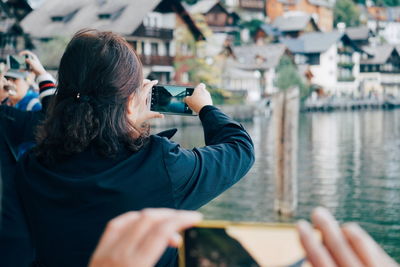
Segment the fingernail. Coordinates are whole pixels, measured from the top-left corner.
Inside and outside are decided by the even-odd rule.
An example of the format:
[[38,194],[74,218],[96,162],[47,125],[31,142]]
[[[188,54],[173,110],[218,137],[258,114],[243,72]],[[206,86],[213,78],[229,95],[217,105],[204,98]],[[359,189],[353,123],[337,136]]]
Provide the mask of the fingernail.
[[194,220],[199,221],[201,221],[203,218],[203,214],[199,213],[201,212],[191,211],[184,211],[185,216],[187,216]]
[[174,233],[173,237],[172,235],[172,240],[175,246],[180,246],[182,243],[182,238],[180,234],[176,233]]
[[351,231],[356,232],[360,232],[360,230],[362,230],[360,226],[356,223],[352,222],[348,223],[343,224],[343,227]]
[[156,84],[160,81],[157,80],[154,80],[153,83]]
[[299,220],[297,223],[297,227],[301,232],[305,232],[311,228],[310,223],[304,220]]
[[315,216],[322,217],[333,217],[331,213],[326,208],[322,207],[318,207],[314,209],[313,213]]

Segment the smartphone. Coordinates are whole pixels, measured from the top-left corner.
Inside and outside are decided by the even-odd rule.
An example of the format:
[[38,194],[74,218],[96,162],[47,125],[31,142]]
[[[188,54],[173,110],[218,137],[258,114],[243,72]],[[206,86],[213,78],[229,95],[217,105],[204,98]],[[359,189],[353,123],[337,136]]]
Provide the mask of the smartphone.
[[183,234],[183,244],[179,250],[179,267],[186,267],[220,266],[249,267],[258,266],[265,267],[305,267],[311,266],[307,261],[296,230],[295,225],[277,224],[247,223],[219,222],[206,221],[201,224],[187,230]]
[[8,69],[17,70],[29,70],[29,64],[26,63],[26,59],[28,58],[27,54],[26,56],[8,55],[7,58],[7,65]]
[[196,115],[188,106],[184,101],[184,98],[193,94],[195,88],[183,86],[167,85],[157,85],[152,87],[150,109],[161,113],[179,115],[185,115],[194,116]]

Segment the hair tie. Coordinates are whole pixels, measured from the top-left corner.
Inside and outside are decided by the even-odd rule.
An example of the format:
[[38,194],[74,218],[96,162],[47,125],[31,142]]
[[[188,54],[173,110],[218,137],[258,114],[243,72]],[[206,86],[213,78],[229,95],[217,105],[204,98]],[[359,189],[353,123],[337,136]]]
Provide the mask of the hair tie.
[[81,95],[79,92],[76,96],[76,100],[79,102],[86,102],[86,103],[90,101],[90,97],[86,95]]

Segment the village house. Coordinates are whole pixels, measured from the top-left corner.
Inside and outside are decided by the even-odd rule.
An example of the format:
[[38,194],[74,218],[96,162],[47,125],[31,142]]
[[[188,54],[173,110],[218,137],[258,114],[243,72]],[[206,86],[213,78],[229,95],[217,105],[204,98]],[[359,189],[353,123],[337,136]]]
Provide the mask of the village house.
[[273,44],[259,45],[253,44],[241,46],[233,47],[233,52],[226,62],[224,67],[224,71],[222,77],[222,87],[232,91],[247,91],[247,97],[249,101],[256,101],[267,95],[273,94],[279,90],[275,85],[277,74],[276,69],[282,57],[285,55],[292,56],[284,44]]
[[24,49],[32,49],[33,46],[31,41],[27,35],[24,32],[20,25],[20,22],[32,9],[29,4],[25,1],[21,0],[11,0],[7,1],[0,1],[0,60],[6,60],[7,55],[11,54],[15,54],[20,51]]
[[127,0],[53,0],[45,2],[42,6],[31,13],[22,21],[23,28],[33,38],[41,42],[46,42],[60,35],[69,37],[79,30],[85,28],[91,28],[116,32],[124,36],[135,49],[139,55],[144,66],[145,77],[156,79],[163,83],[170,82],[174,75],[174,58],[176,51],[174,36],[176,25],[180,23],[186,26],[196,40],[202,40],[204,37],[182,5],[179,0],[137,0],[133,1]]
[[400,96],[400,47],[386,44],[385,45],[364,48],[373,57],[361,59],[360,68],[360,81],[365,94],[368,95],[374,94],[375,95],[390,95],[398,97]]
[[350,39],[359,47],[362,47],[367,46],[371,43],[371,39],[375,36],[372,31],[371,29],[370,29],[366,26],[359,26],[357,27],[349,27],[345,28],[345,32]]
[[232,10],[233,10],[239,14],[244,21],[249,21],[253,19],[264,20],[266,16],[265,13],[265,9],[266,1],[264,0],[225,0],[224,2],[226,6]]
[[273,42],[277,42],[280,37],[287,37],[296,38],[307,32],[319,31],[318,26],[312,16],[306,13],[302,12],[288,12],[281,16],[277,17],[271,24],[262,24],[256,32],[255,37],[255,43],[261,42],[266,43]]
[[[294,55],[295,63],[302,67],[310,72],[311,84],[314,87],[321,88],[325,93],[339,95],[344,94],[349,95],[358,93],[359,85],[360,60],[362,56],[369,56],[363,51],[349,38],[347,34],[336,31],[328,33],[321,32],[307,33],[296,39],[287,38],[281,40]],[[309,67],[306,69],[304,65]]]
[[191,6],[187,6],[187,8],[191,14],[200,14],[204,16],[207,24],[213,32],[218,33],[229,33],[234,34],[239,32],[240,30],[238,26],[239,21],[239,17],[235,12],[230,12],[221,4],[220,0],[202,0]]
[[379,39],[381,39],[390,44],[395,45],[400,43],[400,7],[390,7],[370,6],[366,7],[359,4],[359,8],[361,11],[361,16],[363,21],[365,21],[368,27],[373,33],[377,37],[381,37],[374,42],[378,42],[383,41]]
[[266,3],[266,14],[271,21],[274,21],[276,18],[284,15],[284,13],[291,11],[300,11],[312,15],[321,31],[331,31],[333,28],[333,2],[329,0],[267,0]]

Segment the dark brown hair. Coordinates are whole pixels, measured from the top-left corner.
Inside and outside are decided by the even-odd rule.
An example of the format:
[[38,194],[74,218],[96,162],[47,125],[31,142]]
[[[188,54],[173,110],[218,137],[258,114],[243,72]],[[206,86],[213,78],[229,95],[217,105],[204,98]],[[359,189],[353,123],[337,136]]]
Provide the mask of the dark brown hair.
[[83,30],[76,33],[68,45],[63,55],[59,66],[57,91],[50,104],[44,123],[38,127],[36,153],[40,161],[50,164],[83,151],[92,145],[100,155],[113,157],[124,146],[133,151],[137,151],[143,146],[147,139],[147,132],[136,128],[127,117],[127,110],[130,97],[142,87],[143,77],[141,62],[132,48],[122,36],[109,32],[102,32],[95,30]]

